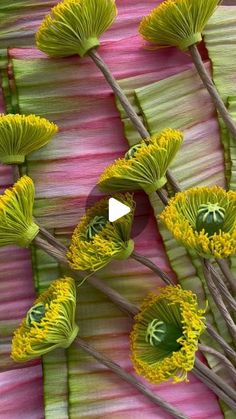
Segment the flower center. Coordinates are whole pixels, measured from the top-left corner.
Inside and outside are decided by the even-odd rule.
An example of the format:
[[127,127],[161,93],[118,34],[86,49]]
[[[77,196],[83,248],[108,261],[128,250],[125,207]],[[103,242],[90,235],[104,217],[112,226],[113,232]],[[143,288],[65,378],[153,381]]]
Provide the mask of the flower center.
[[132,146],[125,155],[125,159],[128,160],[132,159],[135,155],[137,152],[142,146],[141,144],[137,144],[133,146]]
[[86,239],[90,241],[91,240],[92,240],[94,236],[100,232],[106,225],[108,221],[105,216],[95,216],[88,225],[85,233]]
[[221,207],[220,207],[218,203],[212,203],[208,202],[207,204],[202,204],[198,209],[196,223],[196,230],[199,232],[203,230],[204,229],[206,233],[210,236],[214,235],[215,233],[219,233],[223,226],[225,217],[225,209]]
[[163,344],[166,349],[174,351],[179,349],[181,347],[177,341],[182,335],[182,331],[174,325],[164,323],[163,321],[157,319],[153,319],[148,325],[145,338],[146,342],[153,346],[159,346]]
[[38,303],[30,309],[27,313],[26,318],[26,322],[28,326],[31,326],[33,321],[39,323],[40,323],[42,319],[45,315],[45,307],[43,303]]

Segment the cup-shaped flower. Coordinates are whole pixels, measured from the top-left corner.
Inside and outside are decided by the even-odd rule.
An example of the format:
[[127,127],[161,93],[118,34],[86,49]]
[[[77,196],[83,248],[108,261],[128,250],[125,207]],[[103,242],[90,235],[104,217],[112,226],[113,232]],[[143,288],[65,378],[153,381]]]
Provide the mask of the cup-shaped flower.
[[21,247],[28,247],[39,232],[39,227],[33,220],[33,210],[35,190],[33,182],[31,178],[27,176],[23,176],[15,183],[13,187],[6,189],[3,195],[0,195],[0,246],[14,245],[15,244]]
[[212,187],[195,187],[183,192],[177,193],[175,197],[170,200],[169,204],[159,217],[162,221],[171,232],[177,241],[181,243],[187,248],[196,252],[205,258],[219,258],[224,259],[236,253],[236,192],[232,191],[227,191],[217,186]]
[[6,164],[19,164],[24,162],[25,156],[47,144],[58,130],[58,128],[55,124],[50,122],[46,119],[35,115],[29,115],[9,114],[7,115],[0,115],[0,162]]
[[137,373],[143,376],[149,381],[157,384],[171,379],[175,382],[183,381],[187,379],[187,373],[193,369],[199,338],[205,329],[204,318],[205,310],[199,309],[196,295],[190,291],[184,290],[179,286],[167,286],[159,290],[157,294],[151,294],[147,297],[142,306],[140,312],[135,318],[135,323],[131,336],[132,362]]
[[50,56],[55,57],[64,57],[78,54],[82,57],[91,49],[99,46],[99,38],[109,27],[113,22],[117,14],[116,4],[114,0],[64,0],[53,7],[49,15],[46,16],[36,34],[36,43],[38,48]]
[[161,132],[152,136],[148,140],[143,140],[138,144],[134,146],[126,153],[125,157],[117,160],[103,172],[98,181],[98,185],[101,190],[106,192],[115,191],[121,191],[142,189],[149,195],[164,186],[167,181],[166,176],[166,172],[170,164],[181,146],[183,139],[183,134],[179,131],[171,129],[166,129]]
[[75,282],[72,278],[67,277],[53,281],[47,290],[41,294],[30,309],[18,328],[15,330],[12,342],[12,350],[11,355],[14,361],[19,362],[24,362],[41,356],[59,347],[64,348],[69,347],[76,337],[79,329],[75,321],[76,309],[76,287]]
[[150,14],[142,19],[139,30],[140,34],[147,40],[160,46],[175,46],[183,50],[187,50],[190,46],[199,42],[202,40],[202,33],[206,24],[220,2],[220,0],[166,0],[153,10],[152,10]]
[[109,200],[106,198],[99,201],[91,208],[87,210],[86,214],[81,220],[74,231],[70,247],[67,256],[70,266],[74,269],[83,271],[87,270],[94,272],[110,263],[114,259],[122,260],[128,258],[131,254],[134,248],[134,244],[130,237],[135,206],[132,195],[128,193],[124,195],[118,193],[115,198],[130,208],[130,212],[121,218],[113,222],[108,221],[108,212]]

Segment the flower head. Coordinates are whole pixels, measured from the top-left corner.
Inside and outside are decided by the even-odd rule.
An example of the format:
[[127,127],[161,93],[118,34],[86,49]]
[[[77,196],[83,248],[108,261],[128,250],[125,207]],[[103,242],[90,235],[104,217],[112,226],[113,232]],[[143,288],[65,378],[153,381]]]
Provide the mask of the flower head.
[[184,290],[179,286],[167,286],[159,290],[158,294],[150,294],[144,302],[139,313],[135,318],[135,324],[131,337],[132,360],[137,373],[143,376],[152,383],[159,383],[171,379],[175,382],[179,382],[187,379],[187,372],[192,370],[198,345],[199,338],[205,329],[204,320],[204,316],[205,310],[198,309],[197,297],[190,291]]
[[0,161],[5,164],[19,164],[24,162],[26,155],[38,149],[47,144],[58,130],[58,128],[55,124],[50,122],[46,119],[33,115],[28,115],[28,116],[16,114],[0,115]]
[[124,158],[116,160],[112,165],[107,168],[101,176],[98,182],[99,188],[103,191],[120,191],[142,189],[148,194],[155,192],[158,189],[164,186],[167,181],[166,174],[168,167],[174,158],[182,143],[183,139],[183,134],[179,131],[170,129],[166,129],[158,134],[153,135],[149,139],[141,141],[140,143],[132,147],[126,154]]
[[78,54],[82,57],[91,49],[99,46],[99,38],[108,28],[113,22],[117,14],[117,11],[114,0],[64,0],[53,7],[50,14],[46,16],[39,29],[36,35],[36,43],[38,48],[50,56],[55,57],[64,57]]
[[81,220],[74,232],[72,237],[72,241],[67,255],[69,263],[73,269],[80,270],[88,270],[94,272],[110,263],[114,259],[127,259],[133,251],[133,242],[130,238],[134,209],[134,202],[131,194],[127,194],[123,195],[119,194],[114,197],[116,198],[131,209],[130,213],[113,222],[108,222],[108,199],[102,199],[86,212],[86,214]]
[[236,192],[231,191],[227,192],[219,187],[215,186],[213,187],[196,187],[180,193],[170,200],[169,204],[162,213],[160,217],[163,222],[172,233],[174,237],[186,247],[195,251],[202,256],[206,258],[226,258],[231,255],[236,253]]
[[139,30],[140,34],[148,41],[158,44],[160,46],[176,46],[181,49],[185,50],[192,45],[201,41],[204,27],[220,2],[220,0],[166,0],[157,7],[147,16],[142,19]]
[[76,286],[74,280],[68,277],[53,281],[47,290],[41,294],[27,314],[26,317],[14,333],[12,344],[12,351],[11,355],[14,361],[19,362],[24,362],[41,356],[49,352],[58,347],[65,348],[69,347],[77,335],[79,329],[75,322],[76,304]]
[[33,217],[34,193],[35,195],[34,185],[32,179],[27,176],[23,176],[16,182],[12,188],[8,188],[3,195],[0,196],[0,246],[4,246],[16,244],[22,247],[28,247],[39,231],[39,227],[33,222]]

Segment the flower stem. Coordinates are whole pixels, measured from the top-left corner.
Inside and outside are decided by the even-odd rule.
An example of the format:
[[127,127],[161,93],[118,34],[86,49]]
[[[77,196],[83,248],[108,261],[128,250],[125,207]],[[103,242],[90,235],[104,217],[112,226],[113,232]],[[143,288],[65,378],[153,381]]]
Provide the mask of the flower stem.
[[207,331],[212,338],[221,346],[225,353],[231,361],[232,362],[235,364],[236,362],[236,354],[229,344],[223,339],[221,335],[218,334],[218,333],[210,323],[206,322]]
[[222,259],[216,259],[216,261],[226,279],[227,279],[234,293],[236,293],[236,277],[235,279],[226,261]]
[[210,271],[211,271],[213,282],[214,280],[215,285],[218,289],[221,294],[229,306],[230,307],[235,311],[236,311],[236,302],[235,300],[229,291],[225,283],[212,265],[213,264],[208,263]]
[[236,382],[236,371],[233,364],[221,353],[214,349],[208,346],[201,344],[199,344],[198,347],[200,351],[204,353],[205,352],[213,355],[217,357],[225,366],[225,367],[228,371],[233,381]]
[[134,251],[131,255],[130,257],[143,265],[147,267],[160,277],[167,285],[171,285],[169,284],[175,285],[174,281],[164,272],[155,264],[149,259],[141,255]]
[[204,85],[208,91],[214,103],[216,108],[224,121],[226,126],[231,133],[234,138],[236,138],[236,126],[227,109],[224,103],[216,89],[214,84],[212,80],[208,74],[206,70],[196,44],[194,44],[189,47],[190,54],[195,65],[201,79]]
[[86,342],[80,338],[76,338],[76,342],[79,346],[81,348],[87,353],[91,355],[98,361],[105,366],[111,370],[123,380],[130,384],[147,397],[154,403],[162,408],[171,415],[176,418],[186,419],[187,416],[172,406],[164,400],[147,388],[144,384],[137,380],[135,376],[127,372],[117,364],[101,353],[96,350]]
[[212,278],[212,275],[209,261],[205,260],[203,260],[203,267],[205,276],[209,290],[210,291],[213,298],[217,307],[225,321],[228,327],[230,333],[234,341],[236,342],[236,326],[233,321],[232,317],[230,315],[216,286]]

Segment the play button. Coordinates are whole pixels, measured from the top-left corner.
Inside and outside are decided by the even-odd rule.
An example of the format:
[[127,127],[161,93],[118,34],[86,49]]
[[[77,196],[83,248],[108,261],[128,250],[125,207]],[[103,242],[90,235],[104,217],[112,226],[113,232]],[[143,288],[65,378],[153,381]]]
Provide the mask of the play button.
[[112,222],[113,222],[121,218],[131,212],[131,208],[114,198],[110,198],[109,201],[109,221]]

